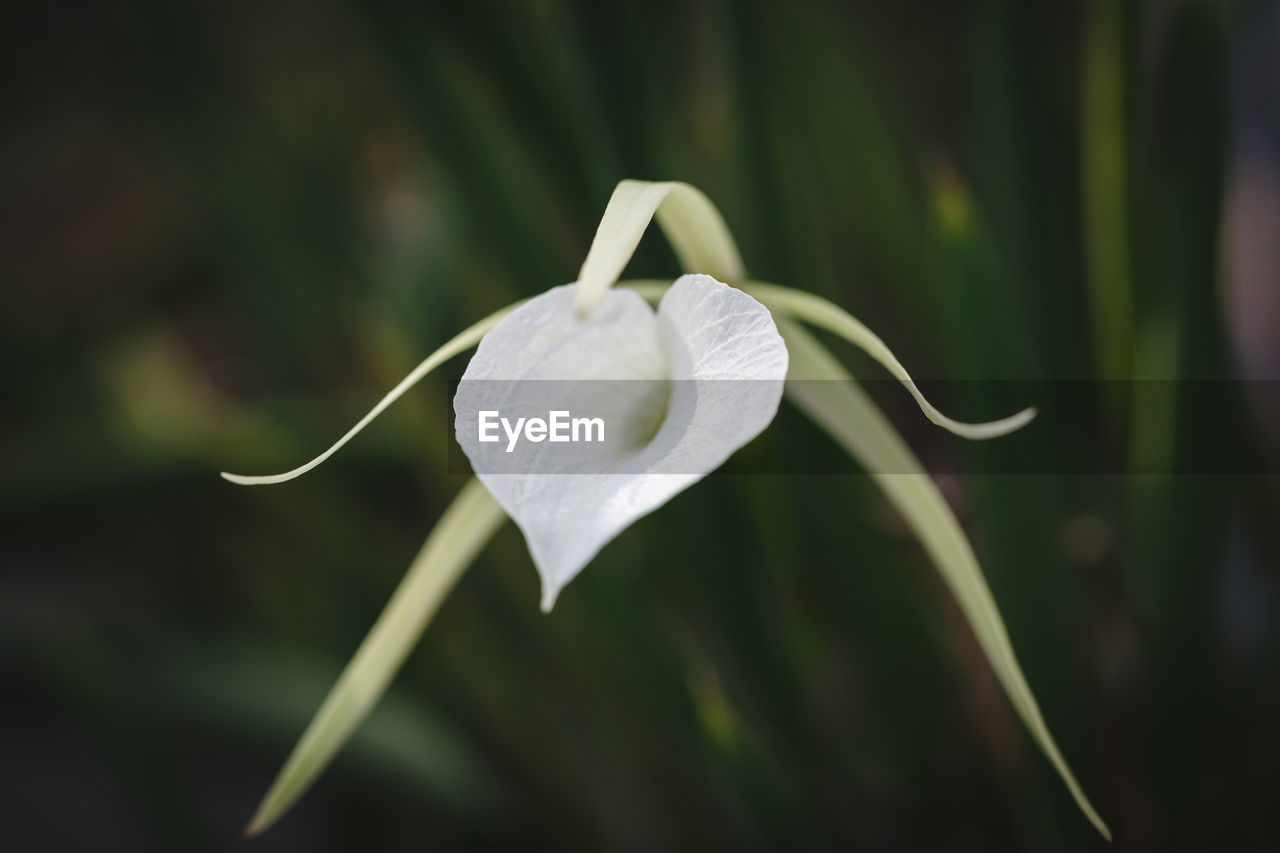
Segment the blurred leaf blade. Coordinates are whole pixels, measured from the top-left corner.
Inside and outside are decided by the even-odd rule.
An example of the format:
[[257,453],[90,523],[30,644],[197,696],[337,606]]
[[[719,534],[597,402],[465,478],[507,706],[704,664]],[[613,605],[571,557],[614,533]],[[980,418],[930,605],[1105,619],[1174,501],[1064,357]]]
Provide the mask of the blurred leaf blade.
[[1131,373],[1133,325],[1133,301],[1130,269],[1127,194],[1128,179],[1124,104],[1123,5],[1105,0],[1095,0],[1090,5],[1082,66],[1082,137],[1085,256],[1095,327],[1094,341],[1097,372],[1103,379],[1121,380]]

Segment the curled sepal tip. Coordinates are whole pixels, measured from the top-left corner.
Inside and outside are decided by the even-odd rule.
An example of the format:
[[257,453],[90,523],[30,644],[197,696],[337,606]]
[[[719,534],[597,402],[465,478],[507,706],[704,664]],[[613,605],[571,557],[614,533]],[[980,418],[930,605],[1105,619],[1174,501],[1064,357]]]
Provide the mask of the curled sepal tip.
[[1036,408],[1029,407],[1007,417],[987,422],[971,423],[956,420],[945,415],[927,400],[907,371],[889,348],[875,333],[843,309],[823,298],[804,291],[764,283],[752,282],[744,289],[770,309],[834,333],[862,349],[883,366],[905,387],[931,422],[966,439],[981,440],[1003,436],[1022,428],[1036,417]]

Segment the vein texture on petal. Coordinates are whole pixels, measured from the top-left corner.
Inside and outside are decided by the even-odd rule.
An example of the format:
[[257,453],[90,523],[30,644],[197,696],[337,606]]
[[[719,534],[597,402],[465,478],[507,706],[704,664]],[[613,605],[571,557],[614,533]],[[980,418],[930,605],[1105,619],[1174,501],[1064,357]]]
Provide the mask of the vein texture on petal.
[[[456,437],[478,475],[523,532],[543,581],[543,608],[550,609],[560,591],[614,536],[713,470],[763,430],[776,414],[787,369],[787,351],[767,309],[749,296],[706,275],[681,276],[665,293],[656,312],[631,290],[609,290],[589,317],[580,320],[573,310],[573,286],[555,288],[516,309],[482,341],[459,386],[454,400]],[[601,445],[554,446],[549,442],[526,445],[513,452],[501,443],[479,441],[479,412],[544,412],[556,406],[589,408],[601,414],[615,440]]]

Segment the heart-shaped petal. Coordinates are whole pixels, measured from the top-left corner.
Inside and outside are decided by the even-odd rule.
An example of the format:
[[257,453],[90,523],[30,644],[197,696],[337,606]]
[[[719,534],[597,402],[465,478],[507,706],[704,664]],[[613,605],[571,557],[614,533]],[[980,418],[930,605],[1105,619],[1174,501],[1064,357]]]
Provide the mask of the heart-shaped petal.
[[734,452],[760,433],[776,415],[788,364],[787,351],[768,310],[748,295],[702,274],[678,278],[653,312],[635,292],[611,289],[587,319],[574,314],[574,285],[559,286],[517,308],[486,335],[465,372],[454,400],[456,437],[482,482],[522,531],[543,581],[543,610],[550,610],[560,590],[618,533],[721,465]]

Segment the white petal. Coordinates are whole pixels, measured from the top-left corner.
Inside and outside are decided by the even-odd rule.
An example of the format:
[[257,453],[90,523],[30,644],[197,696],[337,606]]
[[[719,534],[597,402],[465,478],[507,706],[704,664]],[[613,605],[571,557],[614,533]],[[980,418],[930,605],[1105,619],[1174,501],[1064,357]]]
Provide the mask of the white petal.
[[[634,292],[610,289],[587,320],[576,319],[572,285],[555,288],[516,309],[484,338],[463,377],[454,400],[457,438],[480,479],[521,529],[543,581],[543,608],[549,610],[560,590],[619,532],[719,466],[772,422],[780,400],[788,362],[786,349],[767,309],[746,294],[704,275],[685,275],[672,284],[655,314]],[[600,417],[606,425],[604,443],[520,442],[510,453],[505,432],[496,443],[479,441],[479,411],[497,411],[510,419],[558,410]]]

